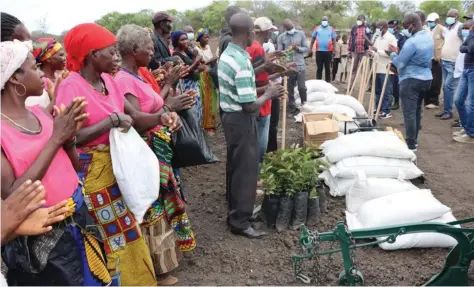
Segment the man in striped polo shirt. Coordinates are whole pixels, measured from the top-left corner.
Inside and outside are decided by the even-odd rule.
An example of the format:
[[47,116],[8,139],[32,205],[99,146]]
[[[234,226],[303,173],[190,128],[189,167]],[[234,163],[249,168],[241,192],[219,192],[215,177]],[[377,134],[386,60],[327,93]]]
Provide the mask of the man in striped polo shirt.
[[254,69],[249,56],[245,49],[251,45],[255,37],[254,25],[250,17],[244,13],[239,13],[232,16],[229,24],[232,34],[232,41],[221,56],[218,65],[218,71],[221,117],[227,145],[226,190],[228,205],[228,221],[232,233],[253,238],[258,238],[264,236],[265,232],[253,229],[250,223],[254,207],[258,176],[259,156],[259,150],[257,120],[259,109],[266,101],[284,96],[284,89],[281,85],[269,86],[261,97],[257,98]]

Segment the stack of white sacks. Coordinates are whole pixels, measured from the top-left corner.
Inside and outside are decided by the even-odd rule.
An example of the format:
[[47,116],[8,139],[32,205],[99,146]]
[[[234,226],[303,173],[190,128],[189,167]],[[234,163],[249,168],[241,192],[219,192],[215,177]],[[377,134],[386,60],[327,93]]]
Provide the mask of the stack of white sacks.
[[[307,96],[307,102],[301,107],[301,100],[296,87],[295,90],[295,96],[296,104],[299,105],[302,113],[320,112],[327,112],[340,114],[344,114],[350,117],[363,117],[367,116],[364,106],[356,99],[352,96],[337,94],[338,89],[333,86],[333,85],[322,80],[306,80]],[[347,123],[347,129],[349,130],[358,127],[353,123]],[[301,112],[300,114],[294,117],[297,122],[301,122],[302,118]],[[341,123],[339,127],[340,132],[344,132],[344,123]]]
[[[441,222],[445,223],[456,220],[452,214],[450,208],[439,202],[432,194],[430,190],[422,190],[413,185],[409,180],[417,178],[424,174],[413,162],[417,157],[395,133],[387,131],[388,132],[361,132],[343,136],[324,142],[321,148],[326,159],[330,164],[330,168],[324,172],[320,176],[329,187],[331,196],[346,196],[346,219],[349,229],[371,228],[419,222]],[[411,248],[446,247],[453,247],[457,241],[446,235],[435,233],[419,233],[399,236],[394,244],[386,243],[379,244],[382,249],[391,250]],[[385,238],[376,238],[380,240]]]

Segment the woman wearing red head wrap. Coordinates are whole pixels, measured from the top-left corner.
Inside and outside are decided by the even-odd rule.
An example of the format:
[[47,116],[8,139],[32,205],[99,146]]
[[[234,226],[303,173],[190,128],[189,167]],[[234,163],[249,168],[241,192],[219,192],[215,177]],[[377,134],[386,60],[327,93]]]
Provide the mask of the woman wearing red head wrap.
[[166,113],[161,110],[152,114],[143,113],[135,110],[120,92],[112,77],[108,73],[112,72],[116,65],[117,58],[116,39],[112,33],[97,24],[90,23],[78,25],[69,31],[64,42],[67,55],[67,67],[72,73],[58,86],[57,104],[70,102],[77,94],[85,97],[88,104],[86,111],[89,115],[82,128],[77,134],[77,143],[80,153],[79,157],[83,167],[80,175],[84,175],[86,188],[85,197],[91,214],[94,218],[97,225],[101,229],[109,268],[118,272],[122,285],[156,285],[156,281],[150,254],[137,222],[127,206],[122,196],[113,173],[109,144],[109,132],[112,127],[128,129],[133,125],[138,132],[142,132],[160,124],[168,126],[173,131],[180,127],[180,121],[175,113]]

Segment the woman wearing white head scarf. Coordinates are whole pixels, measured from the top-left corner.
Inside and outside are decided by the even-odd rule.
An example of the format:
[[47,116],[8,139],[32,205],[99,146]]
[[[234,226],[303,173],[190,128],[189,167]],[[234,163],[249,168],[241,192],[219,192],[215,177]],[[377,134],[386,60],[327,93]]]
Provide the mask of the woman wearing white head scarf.
[[[7,202],[10,196],[14,196],[20,186],[28,180],[33,182],[41,181],[45,191],[44,200],[41,204],[43,213],[45,208],[62,211],[65,220],[56,225],[45,235],[21,237],[2,246],[2,258],[9,270],[7,278],[11,285],[105,285],[110,283],[111,279],[106,267],[104,257],[96,239],[84,230],[90,219],[83,197],[83,186],[76,173],[75,167],[79,169],[78,155],[75,145],[75,135],[88,115],[83,112],[87,103],[81,98],[76,98],[67,106],[55,107],[55,118],[40,106],[25,107],[25,99],[30,96],[40,95],[43,91],[43,83],[37,70],[36,62],[31,52],[31,46],[24,42],[15,41],[0,42],[0,67],[1,103],[0,122],[2,134],[0,139],[1,143],[1,198]],[[90,266],[87,262],[94,262],[94,266]],[[67,207],[66,214],[61,207]]]

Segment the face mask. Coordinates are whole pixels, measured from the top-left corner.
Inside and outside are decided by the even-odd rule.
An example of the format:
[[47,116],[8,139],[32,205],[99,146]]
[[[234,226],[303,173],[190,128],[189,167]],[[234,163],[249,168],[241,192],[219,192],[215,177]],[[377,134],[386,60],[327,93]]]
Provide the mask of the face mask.
[[370,28],[367,27],[366,29],[366,33],[370,33],[371,32]]
[[279,34],[279,32],[278,31],[274,31],[273,34],[274,35],[278,36]]
[[428,22],[428,27],[430,27],[432,29],[437,25],[433,22]]
[[463,29],[461,33],[462,33],[462,34],[463,39],[467,39],[466,38],[469,34],[470,30],[467,30]]
[[392,34],[396,33],[395,32],[394,28],[388,28],[388,32]]
[[451,25],[455,23],[455,18],[453,17],[447,17],[446,22],[446,24]]
[[322,21],[321,24],[323,27],[327,27],[328,25],[328,21]]
[[378,35],[382,34],[381,33],[381,29],[380,28],[376,28],[376,32],[374,32]]
[[364,23],[363,22],[359,20],[357,20],[357,25],[360,26]]
[[194,33],[187,33],[188,40],[193,41],[194,39]]
[[289,30],[288,33],[288,34],[293,35],[295,32],[296,31],[294,27],[293,29]]
[[412,36],[411,32],[408,31],[408,29],[403,29],[401,32],[401,34],[409,38],[410,37]]

